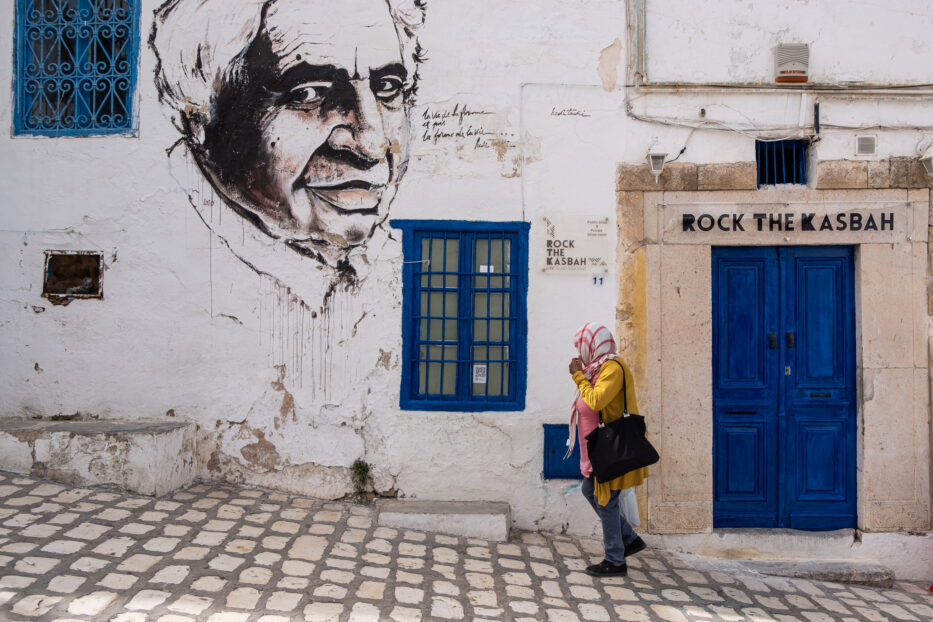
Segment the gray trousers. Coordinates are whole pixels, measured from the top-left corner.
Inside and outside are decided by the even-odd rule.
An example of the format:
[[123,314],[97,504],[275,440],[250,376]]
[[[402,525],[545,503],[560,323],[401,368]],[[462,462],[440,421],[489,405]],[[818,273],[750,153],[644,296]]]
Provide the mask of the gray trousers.
[[581,487],[581,491],[599,517],[602,525],[603,539],[606,560],[616,564],[625,563],[625,546],[635,540],[638,536],[628,521],[621,515],[619,505],[619,490],[612,490],[608,504],[604,506],[599,505],[595,496],[594,479],[591,477],[584,480]]

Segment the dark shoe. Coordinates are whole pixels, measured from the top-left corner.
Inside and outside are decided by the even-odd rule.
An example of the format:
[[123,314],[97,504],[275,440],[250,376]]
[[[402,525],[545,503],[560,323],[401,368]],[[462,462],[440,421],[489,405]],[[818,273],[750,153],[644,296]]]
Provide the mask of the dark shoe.
[[624,552],[626,557],[633,555],[645,549],[646,547],[646,543],[640,537],[636,537],[632,542],[625,546]]
[[612,563],[604,559],[603,561],[598,564],[588,566],[585,571],[588,574],[594,576],[627,576],[627,566],[625,563],[618,565]]

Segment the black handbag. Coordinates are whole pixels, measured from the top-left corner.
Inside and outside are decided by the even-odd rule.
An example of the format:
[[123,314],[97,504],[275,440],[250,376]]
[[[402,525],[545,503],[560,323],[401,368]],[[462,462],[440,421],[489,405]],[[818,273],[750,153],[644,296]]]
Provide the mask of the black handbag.
[[600,425],[586,436],[586,440],[589,459],[593,467],[593,474],[597,482],[604,483],[630,472],[655,463],[659,461],[659,454],[646,437],[646,424],[643,416],[628,413],[625,374],[624,369],[617,359],[613,359],[623,370],[623,416],[608,424],[604,423],[600,411]]

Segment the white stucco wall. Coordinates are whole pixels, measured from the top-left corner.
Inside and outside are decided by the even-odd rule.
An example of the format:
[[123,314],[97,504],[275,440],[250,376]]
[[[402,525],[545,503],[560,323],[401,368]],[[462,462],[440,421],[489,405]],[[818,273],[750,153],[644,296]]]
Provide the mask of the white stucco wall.
[[654,82],[697,82],[772,83],[774,75],[773,47],[780,43],[806,43],[810,45],[810,78],[812,82],[834,84],[853,82],[917,84],[933,82],[933,71],[928,62],[933,46],[928,36],[933,11],[928,3],[921,0],[904,0],[894,3],[877,0],[779,0],[764,3],[751,0],[646,0],[646,28],[648,75]]
[[[216,201],[206,220],[219,229],[233,222],[192,164],[165,152],[180,137],[153,84],[156,56],[143,42],[138,73],[139,130],[136,136],[61,139],[0,136],[0,387],[3,417],[82,413],[107,418],[178,418],[198,423],[201,474],[338,498],[352,490],[347,468],[359,457],[373,464],[376,490],[417,498],[509,501],[517,526],[591,531],[595,524],[573,483],[542,480],[542,423],[565,423],[574,388],[566,373],[574,330],[588,319],[615,326],[619,276],[614,264],[600,287],[588,275],[546,275],[532,251],[529,266],[527,398],[524,412],[463,413],[402,411],[398,408],[401,347],[401,249],[399,232],[386,226],[372,252],[374,268],[357,295],[337,293],[328,309],[315,317],[295,299],[304,292],[303,267],[273,253],[267,267],[281,282],[262,277],[236,258],[189,204],[189,196]],[[614,0],[520,0],[511,2],[438,0],[431,2],[420,38],[427,55],[413,112],[409,167],[389,212],[391,218],[530,221],[530,247],[540,244],[542,216],[576,214],[615,217],[615,166],[641,161],[654,137],[673,157],[690,137],[683,160],[700,163],[747,161],[753,158],[753,128],[810,126],[813,101],[821,100],[824,123],[866,126],[928,124],[930,101],[917,98],[856,101],[814,94],[693,92],[641,94],[625,90],[626,3]],[[649,75],[653,81],[769,81],[772,43],[788,32],[811,44],[816,80],[931,83],[928,36],[933,17],[925,2],[908,2],[898,12],[869,3],[841,18],[839,5],[785,1],[753,14],[745,2],[715,2],[702,11],[686,0],[648,0]],[[41,297],[44,249],[103,251],[106,265],[103,299],[55,307]],[[480,110],[489,141],[478,149],[475,137],[425,137],[425,117],[455,110]],[[626,99],[639,115],[695,120],[703,107],[709,119],[750,132],[711,131],[644,123],[626,115]],[[925,130],[877,131],[881,155],[912,155]],[[0,16],[0,84],[12,84],[13,3]],[[827,129],[815,152],[823,159],[848,158],[855,130]],[[859,15],[877,25],[870,38],[860,36],[857,57],[848,45]],[[143,1],[141,39],[146,42],[159,1]],[[0,127],[12,128],[12,94],[0,99]],[[585,115],[553,114],[570,108]]]

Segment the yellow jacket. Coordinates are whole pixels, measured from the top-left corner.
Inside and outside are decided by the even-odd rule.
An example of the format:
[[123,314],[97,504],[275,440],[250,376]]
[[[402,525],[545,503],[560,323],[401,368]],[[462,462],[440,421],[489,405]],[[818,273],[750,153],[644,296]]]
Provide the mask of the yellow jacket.
[[[591,385],[582,371],[574,372],[573,378],[577,385],[582,399],[592,409],[601,412],[604,423],[609,423],[621,417],[624,409],[624,402],[622,390],[624,368],[628,413],[635,414],[639,413],[634,387],[634,382],[631,372],[620,359],[615,358],[622,366],[610,359],[601,366],[595,385]],[[648,468],[644,467],[607,482],[600,483],[594,479],[595,491],[599,505],[607,505],[612,490],[621,490],[642,484],[648,475]]]

